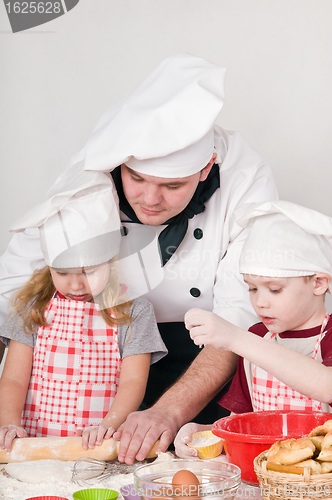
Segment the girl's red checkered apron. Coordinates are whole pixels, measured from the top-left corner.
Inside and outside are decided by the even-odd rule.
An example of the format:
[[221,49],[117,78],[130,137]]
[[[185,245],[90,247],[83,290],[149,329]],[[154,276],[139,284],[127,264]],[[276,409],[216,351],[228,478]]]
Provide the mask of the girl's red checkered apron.
[[[285,410],[295,410],[299,411],[303,410],[322,411],[320,402],[307,397],[292,389],[264,370],[254,364],[253,369],[253,383],[252,402],[254,411]],[[316,359],[317,354],[322,340],[326,333],[325,328],[329,319],[328,313],[324,319],[321,329],[320,334],[317,339],[314,348],[312,359]],[[269,338],[265,337],[270,341],[274,341],[276,334],[272,333]]]
[[53,297],[45,314],[49,326],[39,328],[34,354],[33,369],[24,410],[26,416],[22,423],[30,437],[51,436],[74,436],[77,429],[92,425],[99,424],[109,409],[117,391],[121,364],[117,338],[117,327],[113,328],[105,323],[96,304]]

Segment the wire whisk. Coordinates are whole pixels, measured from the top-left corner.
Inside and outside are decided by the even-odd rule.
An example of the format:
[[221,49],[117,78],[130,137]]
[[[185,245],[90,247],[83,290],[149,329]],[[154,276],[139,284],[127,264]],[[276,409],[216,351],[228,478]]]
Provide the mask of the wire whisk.
[[122,473],[126,474],[131,473],[142,463],[138,464],[129,465],[118,462],[108,462],[87,457],[82,457],[74,463],[72,475],[72,481],[78,484],[89,484],[97,482],[98,483],[103,481],[113,475]]

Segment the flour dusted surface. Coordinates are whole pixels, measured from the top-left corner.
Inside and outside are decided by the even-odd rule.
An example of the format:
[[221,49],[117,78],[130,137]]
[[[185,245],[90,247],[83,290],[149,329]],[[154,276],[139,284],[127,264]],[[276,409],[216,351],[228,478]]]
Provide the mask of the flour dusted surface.
[[[6,475],[4,470],[5,463],[0,472],[0,500],[24,500],[30,497],[46,495],[47,496],[61,496],[69,500],[73,499],[72,494],[80,489],[97,487],[113,489],[119,492],[122,486],[133,483],[133,474],[117,474],[100,482],[89,483],[88,485],[79,485],[71,482],[68,478],[68,462],[59,462],[57,471],[48,476],[43,473],[44,467],[38,468],[38,461],[34,461],[35,468],[34,477],[40,476],[40,482],[32,484],[15,479]],[[61,480],[58,472],[61,470],[61,465],[63,465],[63,475]]]
[[[31,484],[19,481],[5,475],[4,470],[5,464],[0,464],[0,500],[25,500],[31,497],[38,496],[60,496],[69,500],[73,500],[72,494],[80,489],[97,487],[113,489],[119,492],[119,500],[124,500],[120,492],[120,488],[128,484],[132,484],[134,480],[133,474],[118,474],[106,479],[101,483],[96,482],[95,484],[83,485],[79,485],[63,479],[52,483],[51,480],[55,478],[54,474],[47,478],[41,477],[41,482],[36,484]],[[263,500],[260,492],[260,488],[247,485],[243,482],[234,499],[235,500],[244,500],[248,498],[251,500]],[[172,459],[172,455],[161,453],[157,460],[162,459],[163,461]],[[225,456],[220,456],[212,460],[226,461]],[[37,461],[35,461],[36,467],[36,472],[38,473]],[[61,462],[66,469],[66,462]]]
[[5,465],[4,470],[10,477],[26,483],[33,484],[40,483],[42,478],[47,478],[47,483],[69,482],[71,481],[74,462],[62,462],[58,460],[41,460],[37,461],[28,461],[20,463],[9,463]]
[[[127,473],[115,474],[110,477],[106,478],[101,482],[89,480],[88,484],[78,484],[71,482],[71,471],[75,462],[69,462],[49,460],[39,460],[34,461],[8,464],[0,464],[0,500],[25,500],[30,497],[39,496],[61,496],[69,500],[73,499],[72,494],[76,491],[87,488],[107,488],[115,490],[119,492],[119,499],[123,500],[120,490],[121,487],[135,482],[133,473]],[[170,460],[175,457],[169,453],[159,453],[157,460]],[[144,465],[145,461],[136,464],[137,466]],[[9,477],[7,473],[11,473],[15,477]],[[16,479],[18,476],[22,479],[26,479],[26,481]]]

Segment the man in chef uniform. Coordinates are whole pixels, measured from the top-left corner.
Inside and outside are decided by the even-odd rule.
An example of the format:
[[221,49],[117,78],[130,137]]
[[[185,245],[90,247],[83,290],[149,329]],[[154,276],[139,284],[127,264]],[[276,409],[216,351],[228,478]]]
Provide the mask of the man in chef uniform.
[[[118,192],[123,226],[123,250],[120,258],[125,282],[133,297],[144,294],[153,304],[159,328],[169,354],[151,370],[143,408],[149,409],[131,414],[115,437],[121,440],[118,460],[130,463],[144,459],[154,442],[160,437],[159,451],[164,451],[173,439],[179,427],[199,414],[203,423],[211,423],[221,416],[215,401],[211,402],[230,379],[236,369],[236,356],[209,346],[200,349],[192,343],[183,322],[184,314],[193,307],[210,310],[246,329],[256,320],[246,288],[238,271],[238,259],[247,232],[235,224],[233,213],[236,208],[248,202],[258,202],[278,198],[275,183],[270,167],[245,141],[240,134],[223,130],[215,121],[223,105],[225,69],[193,55],[181,52],[166,59],[140,84],[104,113],[83,149],[73,157],[67,168],[52,189],[58,191],[72,182],[71,172],[95,170],[112,174]],[[1,320],[6,319],[8,298],[30,275],[34,269],[44,265],[36,231],[29,230],[14,236],[0,263]]]

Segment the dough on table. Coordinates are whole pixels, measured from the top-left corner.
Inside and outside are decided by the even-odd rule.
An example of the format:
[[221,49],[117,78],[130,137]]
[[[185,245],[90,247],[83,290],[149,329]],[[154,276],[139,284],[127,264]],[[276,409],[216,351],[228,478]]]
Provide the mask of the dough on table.
[[15,463],[9,463],[5,465],[4,469],[7,474],[13,478],[23,482],[33,484],[45,482],[52,483],[63,481],[70,482],[71,480],[74,463],[75,462],[55,460],[38,460],[34,461],[30,461]]

